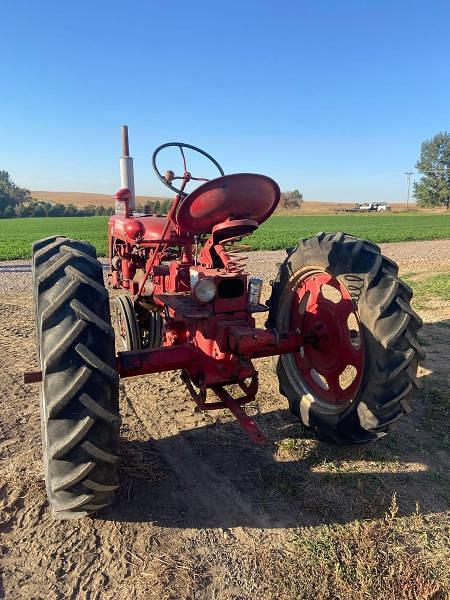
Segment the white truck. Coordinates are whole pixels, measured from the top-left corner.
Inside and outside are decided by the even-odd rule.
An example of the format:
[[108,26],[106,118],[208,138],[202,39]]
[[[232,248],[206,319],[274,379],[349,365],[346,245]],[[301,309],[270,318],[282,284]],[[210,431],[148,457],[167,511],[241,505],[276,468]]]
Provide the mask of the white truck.
[[371,202],[369,203],[358,204],[355,210],[367,212],[371,211],[382,212],[391,210],[391,206],[385,202]]

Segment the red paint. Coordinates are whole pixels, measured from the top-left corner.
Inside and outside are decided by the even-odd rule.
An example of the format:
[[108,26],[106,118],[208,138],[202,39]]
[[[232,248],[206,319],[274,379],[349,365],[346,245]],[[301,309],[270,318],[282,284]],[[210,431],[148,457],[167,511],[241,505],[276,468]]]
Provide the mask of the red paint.
[[130,190],[126,188],[122,188],[116,192],[115,197],[116,201],[115,208],[116,215],[117,214],[123,215],[125,218],[131,215],[130,211],[129,206],[132,196]]
[[145,227],[143,223],[138,219],[129,217],[126,221],[124,229],[125,229],[125,233],[128,238],[132,240],[139,241],[143,239],[145,234]]
[[278,204],[280,197],[280,190],[277,184],[271,179],[262,175],[243,173],[220,177],[205,183],[188,195],[180,205],[176,215],[176,221],[180,228],[191,233],[210,233],[213,227],[225,222],[228,218],[237,219],[249,219],[261,224],[272,214]]
[[[295,354],[295,359],[305,381],[314,394],[324,400],[333,404],[343,404],[351,400],[355,395],[361,382],[364,363],[364,352],[362,334],[356,309],[347,289],[338,279],[327,273],[319,271],[306,276],[299,285],[292,303],[290,327],[303,333],[303,357],[300,351]],[[338,379],[348,365],[356,368],[356,376],[345,390]],[[360,345],[356,348],[352,341],[348,320],[352,313],[358,324],[360,333]],[[341,298],[336,302],[326,298],[323,293],[323,286],[329,286],[337,291]],[[304,310],[299,310],[303,302]]]

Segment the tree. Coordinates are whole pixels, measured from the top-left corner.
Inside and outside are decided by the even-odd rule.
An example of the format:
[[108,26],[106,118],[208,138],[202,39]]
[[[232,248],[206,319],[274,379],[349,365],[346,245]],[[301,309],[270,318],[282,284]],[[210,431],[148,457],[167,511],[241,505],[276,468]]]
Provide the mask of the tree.
[[172,202],[170,199],[165,199],[167,200],[163,200],[161,204],[161,212],[166,215],[168,214],[169,209]]
[[77,216],[78,212],[78,209],[72,204],[70,204],[66,206],[65,205],[64,216],[70,217]]
[[280,205],[284,208],[289,209],[296,208],[300,208],[303,201],[303,196],[298,189],[294,189],[296,190],[290,191],[282,192],[280,200]]
[[51,217],[57,217],[64,216],[65,208],[64,204],[60,204],[56,203],[57,204],[52,204],[52,205],[48,212],[48,216]]
[[9,205],[7,206],[6,206],[3,213],[5,219],[6,218],[12,218],[16,216],[15,213],[13,206]]
[[45,214],[43,215],[46,217],[50,215],[48,214],[50,210],[52,205],[49,202],[45,201],[40,201],[39,204],[43,209]]
[[158,214],[161,212],[161,205],[159,200],[156,200],[154,204],[154,211],[157,215]]
[[102,206],[97,206],[95,210],[95,215],[98,216],[103,216],[105,213],[105,208]]
[[4,170],[0,170],[0,209],[5,209],[8,205],[14,207],[21,204],[26,201],[30,201],[31,197],[28,189],[18,187],[12,180],[8,172]]
[[21,218],[30,217],[32,214],[32,210],[33,210],[30,204],[19,204],[15,206],[15,212],[17,217],[23,217]]
[[35,205],[32,213],[32,217],[45,217],[47,216],[43,205],[39,203],[35,203],[37,204]]
[[419,182],[414,184],[414,193],[419,207],[433,207],[445,205],[448,211],[450,204],[450,134],[446,132],[440,132],[431,139],[422,143],[420,157],[416,164],[416,168],[423,176]]
[[88,205],[82,209],[83,211],[83,216],[93,216],[95,213],[96,207],[93,205]]

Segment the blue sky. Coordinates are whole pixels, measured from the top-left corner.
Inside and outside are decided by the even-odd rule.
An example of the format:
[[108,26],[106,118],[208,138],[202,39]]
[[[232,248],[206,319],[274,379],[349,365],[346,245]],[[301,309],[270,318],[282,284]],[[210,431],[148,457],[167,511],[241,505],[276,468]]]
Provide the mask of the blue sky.
[[135,166],[137,194],[163,193],[151,170],[150,159],[153,148],[164,141],[181,140],[203,147],[223,164],[225,172],[253,171],[272,175],[284,189],[301,188],[306,199],[343,201],[404,200],[406,192],[404,171],[414,167],[422,141],[450,127],[450,55],[449,44],[450,2],[430,0],[346,0],[203,2],[192,0],[182,2],[97,0],[69,2],[4,0],[1,4],[0,168],[7,169],[18,183],[33,189],[104,192],[111,193],[118,187],[118,157],[120,153],[120,124],[129,124]]

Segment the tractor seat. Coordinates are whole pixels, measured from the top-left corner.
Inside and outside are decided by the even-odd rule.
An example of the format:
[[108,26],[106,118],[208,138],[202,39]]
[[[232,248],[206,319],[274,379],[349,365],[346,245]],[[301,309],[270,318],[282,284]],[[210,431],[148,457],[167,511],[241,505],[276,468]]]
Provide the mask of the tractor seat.
[[255,222],[257,226],[266,220],[273,212],[278,204],[280,197],[280,189],[277,183],[267,176],[248,173],[239,173],[224,176],[211,180],[201,185],[183,199],[176,213],[176,221],[181,229],[193,234],[207,234],[212,232],[214,227],[226,222],[249,221]]

